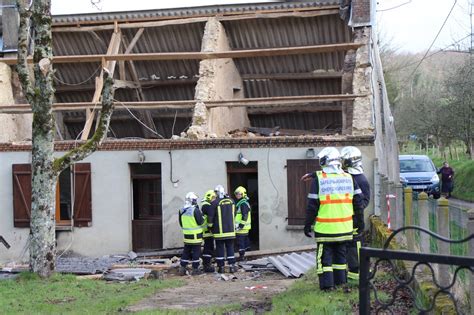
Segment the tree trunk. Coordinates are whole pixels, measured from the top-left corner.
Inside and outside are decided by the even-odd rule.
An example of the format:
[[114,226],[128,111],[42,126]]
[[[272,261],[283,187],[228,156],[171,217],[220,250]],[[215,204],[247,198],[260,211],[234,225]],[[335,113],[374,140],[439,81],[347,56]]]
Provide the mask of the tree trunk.
[[[33,114],[32,137],[32,197],[30,231],[30,270],[38,274],[43,278],[48,277],[55,271],[56,249],[55,229],[56,185],[59,173],[72,164],[86,157],[96,150],[99,145],[106,137],[113,110],[113,79],[106,69],[101,73],[104,77],[103,84],[101,116],[99,126],[90,140],[60,158],[54,159],[54,119],[52,111],[52,106],[54,94],[53,79],[54,72],[51,61],[52,60],[51,5],[50,0],[33,0],[31,9],[26,9],[24,4],[25,0],[18,0],[20,23],[18,47],[18,63],[17,70],[24,94],[31,106]],[[34,44],[33,51],[34,75],[35,79],[33,84],[30,79],[27,62],[28,50],[28,36],[30,32]],[[29,28],[30,22],[33,27]]]

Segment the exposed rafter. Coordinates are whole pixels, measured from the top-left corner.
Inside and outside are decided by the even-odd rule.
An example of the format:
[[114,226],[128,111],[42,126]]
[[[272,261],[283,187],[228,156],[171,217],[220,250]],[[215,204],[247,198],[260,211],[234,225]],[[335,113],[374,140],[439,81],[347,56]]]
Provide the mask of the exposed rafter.
[[[148,61],[171,60],[198,60],[228,58],[244,58],[265,57],[310,54],[326,53],[351,50],[362,46],[364,44],[358,43],[339,43],[333,44],[273,48],[254,49],[244,50],[238,50],[215,52],[182,52],[123,54],[115,54],[81,55],[59,56],[53,57],[53,63],[84,63],[107,61]],[[2,58],[0,61],[10,65],[15,65],[18,61],[14,58]],[[27,62],[32,62],[31,56]]]
[[[339,14],[339,6],[329,6],[322,8],[313,8],[309,10],[292,10],[286,11],[282,10],[274,11],[263,11],[248,13],[250,12],[229,14],[216,17],[220,21],[229,21],[236,20],[257,19],[268,18],[272,19],[276,18],[295,17],[310,17]],[[187,18],[173,17],[166,17],[166,20],[156,21],[160,18],[153,17],[153,21],[141,21],[137,22],[121,21],[119,25],[120,29],[127,29],[144,28],[186,24],[197,23],[203,23],[207,21],[210,16],[215,16],[215,14],[198,17]],[[113,21],[107,21],[108,24],[91,26],[65,26],[57,25],[53,27],[53,32],[79,32],[102,31],[110,30],[114,29]],[[101,21],[94,21],[95,25]]]
[[[330,102],[349,101],[361,97],[366,97],[366,94],[341,94],[337,95],[317,95],[295,96],[255,98],[205,101],[205,105],[209,108],[220,107],[237,107],[282,106],[299,106],[307,104],[322,104]],[[117,109],[120,109],[120,105],[124,105],[131,109],[182,109],[193,108],[197,100],[186,100],[184,101],[160,101],[138,102],[120,102],[116,103]],[[94,103],[90,102],[82,102],[78,103],[53,103],[53,111],[75,111],[79,110],[90,109],[94,107]],[[14,104],[16,105],[0,106],[0,114],[8,114],[31,113],[31,106],[28,104]]]

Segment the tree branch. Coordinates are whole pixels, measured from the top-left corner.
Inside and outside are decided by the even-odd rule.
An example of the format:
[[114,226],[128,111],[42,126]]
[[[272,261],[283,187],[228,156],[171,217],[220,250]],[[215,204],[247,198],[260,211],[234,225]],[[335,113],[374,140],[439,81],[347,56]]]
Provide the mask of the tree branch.
[[63,156],[54,160],[53,169],[58,174],[72,164],[85,158],[95,151],[100,145],[106,137],[114,107],[113,97],[114,95],[114,86],[113,88],[114,81],[108,70],[104,68],[103,70],[104,76],[104,80],[102,94],[102,104],[101,113],[98,126],[92,138],[82,145],[81,146],[70,151]]
[[18,48],[18,59],[17,70],[24,94],[29,103],[32,104],[34,100],[34,92],[30,78],[29,73],[27,62],[28,50],[28,42],[29,24],[31,15],[31,11],[25,8],[24,4],[21,3],[21,0],[17,0],[17,6],[19,11],[20,19],[19,31]]

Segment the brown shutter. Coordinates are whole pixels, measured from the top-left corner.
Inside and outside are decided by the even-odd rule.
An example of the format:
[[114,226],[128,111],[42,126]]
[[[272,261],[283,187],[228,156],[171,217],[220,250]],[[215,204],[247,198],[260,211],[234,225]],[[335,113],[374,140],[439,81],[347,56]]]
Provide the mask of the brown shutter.
[[73,166],[74,180],[74,225],[77,227],[86,227],[91,226],[92,220],[92,211],[91,188],[91,163],[78,163]]
[[301,176],[307,173],[316,171],[320,169],[319,163],[317,159],[308,159],[304,160],[287,160],[288,200],[288,225],[305,225],[307,200],[307,196],[310,190],[311,185],[311,181],[304,182],[300,180]]
[[12,164],[13,186],[13,200],[14,222],[14,227],[30,227],[31,199],[31,190],[32,192],[31,181],[32,173],[31,168],[31,164]]

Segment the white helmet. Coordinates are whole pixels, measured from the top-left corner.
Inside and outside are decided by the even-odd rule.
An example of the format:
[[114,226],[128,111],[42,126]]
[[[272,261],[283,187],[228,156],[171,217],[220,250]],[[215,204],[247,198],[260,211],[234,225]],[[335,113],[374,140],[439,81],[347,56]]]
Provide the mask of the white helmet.
[[189,206],[197,204],[198,198],[198,196],[193,192],[188,192],[185,197],[185,207],[189,207]]
[[332,165],[341,165],[341,157],[339,152],[336,148],[332,147],[327,147],[325,148],[317,154],[318,159],[319,157],[319,162],[322,168],[323,167],[324,167]]
[[341,151],[342,161],[342,165],[344,169],[346,169],[350,167],[354,167],[361,166],[362,164],[362,155],[361,151],[357,148],[353,146],[346,146],[348,147],[344,147]]
[[218,198],[224,198],[225,196],[225,190],[223,186],[221,185],[217,185],[214,190],[215,191]]

